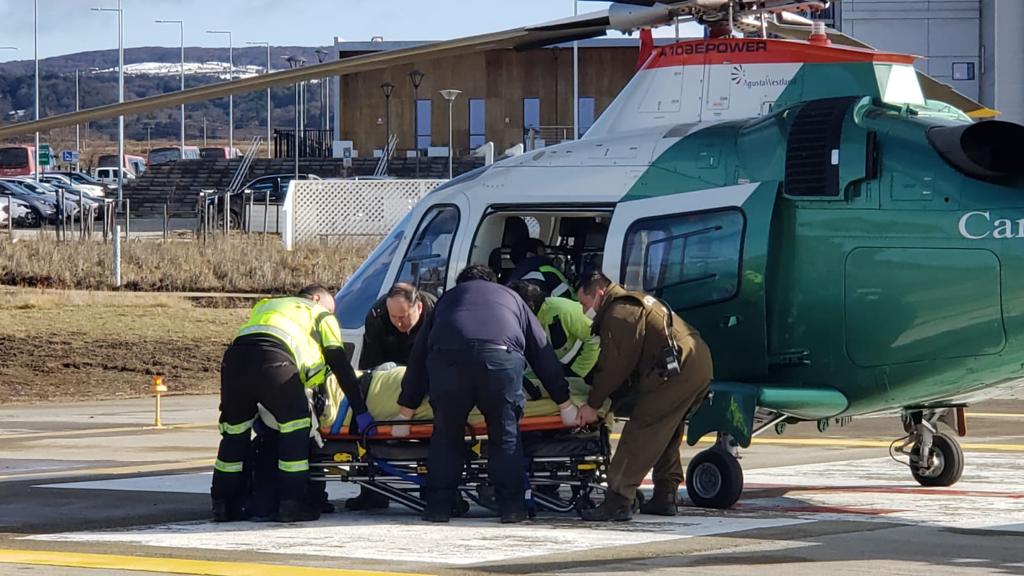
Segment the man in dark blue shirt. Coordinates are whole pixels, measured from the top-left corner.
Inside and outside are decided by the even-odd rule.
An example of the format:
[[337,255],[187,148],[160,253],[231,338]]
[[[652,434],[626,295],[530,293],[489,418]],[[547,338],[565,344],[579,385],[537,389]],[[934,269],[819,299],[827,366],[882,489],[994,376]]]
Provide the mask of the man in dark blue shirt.
[[495,273],[487,266],[469,266],[458,275],[457,285],[439,298],[433,314],[421,330],[414,345],[398,402],[403,418],[410,419],[428,391],[434,414],[434,426],[428,456],[425,521],[448,522],[456,499],[464,453],[463,442],[467,417],[474,406],[478,407],[486,420],[489,442],[489,473],[503,524],[528,519],[525,507],[526,471],[518,427],[525,402],[522,380],[527,360],[553,400],[559,405],[563,421],[568,425],[577,423],[578,408],[572,403],[560,363],[535,316],[515,292],[496,283]]

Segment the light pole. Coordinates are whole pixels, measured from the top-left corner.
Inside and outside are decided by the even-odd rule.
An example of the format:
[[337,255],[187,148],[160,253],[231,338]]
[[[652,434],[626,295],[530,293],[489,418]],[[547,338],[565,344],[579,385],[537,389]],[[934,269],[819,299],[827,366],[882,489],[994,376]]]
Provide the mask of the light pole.
[[[179,28],[180,48],[180,90],[184,91],[185,87],[184,47],[183,20],[156,20],[155,22],[161,24],[178,24]],[[181,103],[180,110],[180,125],[181,157],[184,158],[186,142],[185,137],[185,105]]]
[[[324,90],[328,87],[326,80],[322,78],[320,81],[319,93],[321,108],[320,107],[321,125],[321,129],[325,131],[328,129],[328,117],[329,109],[326,107],[328,100]],[[325,50],[317,48],[315,51],[319,63],[323,63],[329,53]]]
[[[573,140],[577,140],[580,136],[579,131],[579,41],[573,41],[573,116],[574,136]],[[574,16],[578,16],[578,0],[573,0],[574,8]]]
[[[233,61],[233,43],[231,31],[215,30],[207,30],[206,34],[227,35],[229,46],[229,81],[233,80],[233,74],[234,70]],[[234,148],[233,129],[234,131],[233,114],[233,94],[229,94],[229,155],[233,152]]]
[[[295,127],[294,142],[295,144],[293,152],[295,157],[294,164],[294,178],[298,181],[299,175],[299,124],[300,120],[299,105],[299,89],[300,83],[297,82],[295,88]],[[304,58],[292,56],[283,57],[292,69],[303,66],[306,61]]]
[[[267,134],[267,159],[272,158],[271,141],[272,118],[271,101],[271,88],[268,87],[266,91]],[[249,45],[257,45],[266,47],[267,57],[266,74],[271,73],[271,46],[269,42],[245,42]]]
[[[78,68],[76,68],[75,75],[75,88],[76,112],[80,111],[80,91],[79,87],[80,83],[80,72]],[[75,149],[79,154],[79,159],[81,154],[81,148],[80,131],[81,125],[76,123],[76,145]],[[80,161],[76,163],[75,171],[80,171],[81,169]]]
[[[34,50],[34,86],[35,100],[34,109],[35,107],[34,118],[37,122],[40,118],[40,106],[39,99],[40,89],[39,85],[40,79],[39,70],[38,47],[38,0],[33,0],[33,12],[34,34],[33,38]],[[35,131],[35,146],[36,162],[38,162],[39,155],[40,141],[39,131]],[[35,173],[36,182],[39,182],[39,166],[36,166]]]
[[454,152],[453,147],[452,113],[454,101],[461,92],[461,91],[453,89],[440,90],[440,93],[449,103],[449,133],[448,146],[449,168],[449,180],[453,179],[453,156]]
[[386,112],[385,119],[386,117],[385,127],[386,125],[385,151],[385,155],[390,156],[389,152],[391,135],[390,124],[390,99],[394,89],[395,85],[390,82],[385,82],[379,87],[381,88],[386,100]]
[[414,146],[416,157],[416,178],[420,178],[420,149],[418,139],[418,90],[425,76],[425,74],[417,69],[413,69],[408,75],[413,86],[414,94],[414,128],[412,133]]
[[[119,103],[124,103],[124,62],[123,39],[123,12],[121,0],[118,0],[117,9],[107,8],[92,8],[93,11],[102,12],[116,12],[118,19],[118,69]],[[118,212],[123,209],[123,173],[125,168],[124,125],[124,115],[119,115],[118,120],[118,154],[119,162],[117,190],[117,200]],[[37,117],[38,115],[38,95],[37,97]]]

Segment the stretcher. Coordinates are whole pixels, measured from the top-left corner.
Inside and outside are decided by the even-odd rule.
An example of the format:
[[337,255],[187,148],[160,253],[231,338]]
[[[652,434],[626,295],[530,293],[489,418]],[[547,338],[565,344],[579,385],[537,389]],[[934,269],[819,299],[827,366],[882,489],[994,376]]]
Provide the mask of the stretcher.
[[[380,397],[393,402],[396,375],[378,374],[375,382],[365,377],[368,405],[378,425],[367,434],[350,434],[343,400],[335,393],[321,421],[322,446],[314,448],[309,462],[312,480],[349,482],[381,494],[415,511],[423,511],[425,504],[422,493],[427,471],[427,457],[432,429],[429,406],[421,407],[411,421],[396,421],[396,414]],[[592,495],[605,489],[605,477],[611,454],[608,418],[588,429],[576,430],[563,424],[553,401],[541,398],[528,403],[520,424],[528,481],[527,503],[531,513],[540,510],[564,512],[593,505]],[[467,422],[464,446],[464,464],[459,489],[461,497],[452,515],[466,513],[471,502],[490,509],[496,509],[493,490],[488,478],[488,442],[485,424],[477,413]],[[391,425],[410,424],[410,435],[399,438],[391,435]],[[582,382],[570,382],[575,399],[585,398],[586,389]],[[330,407],[331,403],[340,404],[339,411]]]

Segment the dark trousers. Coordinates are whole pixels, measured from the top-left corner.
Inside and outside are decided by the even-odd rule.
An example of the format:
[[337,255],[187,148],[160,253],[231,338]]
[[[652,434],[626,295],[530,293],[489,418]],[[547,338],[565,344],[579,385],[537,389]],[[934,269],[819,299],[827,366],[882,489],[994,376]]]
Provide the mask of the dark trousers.
[[[245,508],[254,517],[271,517],[277,513],[280,499],[277,483],[279,452],[278,445],[280,438],[279,432],[270,428],[257,418],[253,427],[255,435],[251,449],[251,456],[246,465],[252,462],[252,488]],[[310,480],[307,488],[309,502],[322,504],[328,501],[325,482]]]
[[303,385],[299,379],[296,366],[290,354],[272,344],[255,344],[242,341],[232,344],[225,353],[221,369],[220,429],[222,435],[214,471],[211,492],[212,498],[240,505],[246,500],[252,471],[246,469],[246,458],[250,451],[250,439],[253,423],[257,416],[257,403],[262,404],[288,432],[277,435],[277,489],[281,499],[305,500],[309,472],[308,467],[310,412]]
[[443,513],[449,512],[454,504],[467,450],[464,441],[467,418],[474,405],[478,407],[486,420],[488,435],[488,470],[500,512],[507,513],[525,509],[526,467],[519,431],[519,424],[525,402],[522,379],[526,364],[524,357],[516,352],[481,345],[459,350],[434,351],[427,360],[430,388],[429,395],[434,414],[434,426],[428,456],[428,470],[426,492],[428,510]]

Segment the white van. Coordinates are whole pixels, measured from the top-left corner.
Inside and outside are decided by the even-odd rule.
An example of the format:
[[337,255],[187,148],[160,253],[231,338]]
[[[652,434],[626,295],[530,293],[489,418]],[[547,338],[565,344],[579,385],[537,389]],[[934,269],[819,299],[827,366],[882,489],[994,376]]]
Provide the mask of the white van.
[[[95,179],[106,184],[112,184],[116,185],[118,181],[118,172],[119,168],[115,167],[102,167],[93,169],[92,175]],[[125,170],[123,178],[126,181],[135,179],[135,175],[131,171]]]

